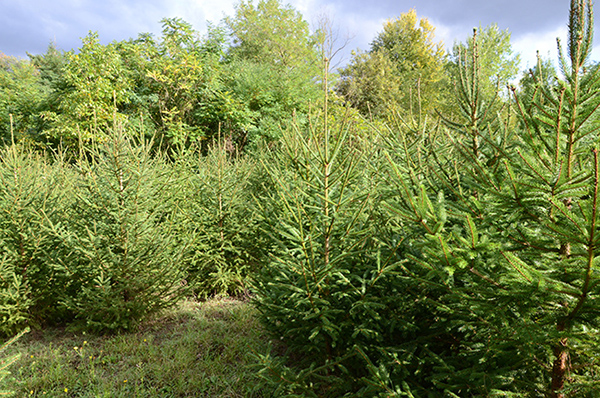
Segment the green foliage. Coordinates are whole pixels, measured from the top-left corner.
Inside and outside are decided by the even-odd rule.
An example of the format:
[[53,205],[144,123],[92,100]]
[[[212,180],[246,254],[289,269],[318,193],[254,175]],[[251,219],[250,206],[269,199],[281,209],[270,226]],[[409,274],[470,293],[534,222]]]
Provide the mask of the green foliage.
[[377,357],[376,346],[382,341],[390,342],[385,330],[388,303],[392,301],[387,281],[394,271],[381,255],[376,237],[377,227],[375,204],[371,195],[376,189],[369,174],[365,173],[370,155],[369,145],[354,133],[353,127],[346,119],[338,124],[339,128],[329,132],[329,124],[315,121],[306,133],[296,128],[285,133],[282,150],[273,153],[275,161],[266,163],[272,182],[273,189],[260,198],[267,230],[277,244],[269,263],[255,280],[256,304],[266,329],[285,350],[285,360],[267,354],[259,356],[262,375],[276,386],[278,393],[288,396],[339,396],[360,389],[360,377],[366,376],[364,364],[357,356],[357,346]]
[[394,67],[392,60],[381,52],[371,53],[355,52],[350,65],[341,72],[341,80],[337,88],[339,93],[343,96],[364,115],[386,115],[392,105],[401,102],[405,95],[402,85],[401,76],[391,72]]
[[181,183],[160,156],[151,157],[150,145],[142,142],[136,144],[117,127],[105,143],[97,146],[88,154],[90,159],[81,158],[76,165],[75,191],[71,206],[66,209],[62,219],[52,224],[52,230],[60,241],[52,260],[52,266],[63,275],[64,285],[59,295],[61,305],[87,328],[103,331],[129,329],[140,320],[176,303],[185,291],[183,284],[186,247],[188,243],[188,236],[173,236],[176,194],[169,194],[181,188]]
[[[471,43],[476,42],[475,47],[470,53],[466,52],[463,57],[458,60],[457,69],[455,73],[455,99],[456,107],[450,114],[442,115],[442,120],[453,132],[462,145],[469,145],[469,150],[476,159],[481,155],[481,135],[487,132],[499,136],[494,138],[494,143],[507,142],[503,135],[510,134],[509,124],[510,120],[505,116],[510,114],[510,108],[506,111],[507,106],[503,104],[497,89],[490,91],[487,78],[482,78],[481,69],[481,64],[476,41],[476,32]],[[498,159],[496,158],[489,160],[494,162]]]
[[[14,395],[14,391],[9,391],[4,389],[6,377],[10,375],[10,373],[7,369],[15,362],[20,358],[21,354],[17,354],[4,358],[0,358],[0,396],[10,396]],[[23,335],[29,331],[28,327],[11,339],[5,343],[0,346],[0,355],[4,353],[8,347],[12,345]]]
[[52,126],[47,132],[54,140],[61,141],[67,146],[75,147],[80,143],[104,140],[103,132],[108,130],[114,120],[124,123],[126,119],[118,110],[118,106],[129,102],[132,87],[114,43],[107,45],[100,44],[98,34],[90,32],[87,36],[82,39],[82,46],[77,54],[71,52],[67,54],[68,60],[63,70],[64,84],[52,93],[54,100],[57,104],[57,109],[46,110],[42,115]]
[[248,140],[254,149],[261,140],[272,142],[280,138],[282,126],[287,126],[291,122],[293,114],[304,115],[308,110],[308,105],[317,98],[318,90],[315,79],[319,72],[317,44],[317,35],[311,35],[307,23],[299,12],[277,0],[260,0],[256,5],[251,1],[241,1],[236,7],[236,16],[226,18],[225,22],[230,32],[233,42],[227,53],[229,60],[225,83],[239,101],[246,105],[248,112],[251,116],[251,124],[247,126]]
[[64,68],[68,61],[67,54],[63,51],[58,49],[55,43],[51,42],[48,46],[46,53],[37,55],[28,54],[32,64],[36,67],[39,73],[42,84],[49,89],[58,89],[63,82]]
[[[472,114],[466,118],[472,119],[481,117],[480,125],[485,123],[483,119],[492,120],[496,117],[506,121],[510,119],[509,97],[505,89],[517,75],[520,61],[520,55],[513,52],[508,30],[502,31],[494,24],[484,28],[474,29],[473,34],[465,43],[455,43],[450,61],[446,64],[446,70],[454,85],[461,85],[457,92],[462,93],[468,90],[479,97],[476,102],[487,109],[485,115],[478,113]],[[460,123],[465,117],[464,102],[448,100],[441,112],[446,120],[453,120]],[[470,89],[462,86],[466,84],[471,85]]]
[[499,88],[503,88],[513,79],[517,76],[519,70],[520,54],[514,54],[510,41],[511,35],[508,30],[500,30],[495,23],[484,28],[474,29],[474,35],[466,41],[468,43],[455,43],[452,51],[451,64],[453,68],[453,75],[456,77],[460,69],[459,63],[469,62],[477,56],[479,80],[483,93],[488,100],[496,95]]
[[42,87],[44,91],[44,95],[36,110],[37,122],[34,132],[35,144],[43,148],[50,147],[58,148],[61,137],[56,137],[51,133],[52,127],[52,118],[44,118],[43,115],[55,113],[60,113],[60,106],[61,96],[56,94],[66,91],[69,85],[65,78],[65,68],[69,60],[70,53],[59,50],[54,43],[50,43],[45,53],[37,55],[28,54],[32,65],[36,68],[39,73],[39,83]]
[[[277,168],[270,168],[275,192],[266,203],[280,210],[275,218],[264,217],[281,248],[257,280],[257,303],[267,330],[279,341],[286,356],[259,355],[263,373],[284,396],[460,396],[593,397],[598,386],[598,282],[597,263],[599,159],[598,148],[599,67],[588,64],[592,21],[590,2],[572,1],[568,58],[559,58],[566,80],[555,83],[535,73],[533,88],[515,96],[517,114],[502,109],[485,92],[488,80],[483,77],[476,49],[460,62],[456,86],[458,111],[440,125],[417,124],[383,134],[387,139],[384,164],[376,155],[363,164],[362,152],[336,151],[337,144],[347,138],[343,133],[328,135],[328,122],[317,123],[322,134],[284,136],[287,140]],[[375,175],[369,203],[362,182]]]
[[544,97],[539,97],[538,91],[540,91],[542,86],[546,91],[551,90],[552,86],[556,83],[557,76],[557,72],[551,60],[541,58],[538,52],[538,58],[535,67],[523,73],[523,74],[519,82],[519,88],[518,93],[521,104],[527,109],[527,113],[534,113],[534,100],[537,96],[542,102]]
[[147,42],[143,49],[143,57],[150,60],[143,72],[147,80],[146,84],[152,94],[149,98],[149,111],[155,124],[166,139],[165,145],[186,144],[190,142],[196,142],[204,138],[204,131],[194,120],[194,109],[202,89],[206,82],[206,77],[211,78],[212,70],[204,66],[204,58],[199,49],[199,38],[189,23],[179,19],[163,19],[163,36],[159,42]]
[[176,18],[162,20],[163,26],[162,38],[156,39],[149,35],[141,35],[135,40],[120,44],[120,54],[129,66],[128,72],[135,83],[134,93],[131,105],[123,110],[133,119],[137,119],[136,123],[148,125],[147,133],[156,133],[163,148],[175,151],[179,146],[201,145],[205,150],[220,130],[225,131],[238,143],[244,141],[246,130],[251,118],[245,106],[239,99],[232,95],[224,84],[226,70],[222,64],[224,40],[224,31],[218,28],[212,28],[204,39],[186,21]]
[[31,141],[36,140],[37,114],[38,108],[46,95],[46,91],[40,81],[40,75],[32,63],[28,61],[6,56],[0,53],[0,138],[4,144],[10,144],[13,140],[18,141],[22,140]]
[[[510,123],[483,123],[487,105],[480,101],[478,64],[463,66],[466,84],[458,85],[459,99],[462,109],[476,111],[468,124],[449,123],[451,147],[443,145],[432,146],[427,173],[419,164],[389,156],[397,187],[386,201],[394,217],[397,233],[415,231],[408,243],[417,250],[408,257],[411,269],[431,286],[438,287],[427,296],[435,306],[429,333],[422,335],[424,342],[435,337],[441,329],[452,350],[430,350],[434,355],[424,361],[437,360],[439,364],[429,378],[436,388],[460,396],[478,386],[481,395],[576,397],[593,396],[598,384],[597,354],[598,304],[595,298],[598,277],[595,267],[597,248],[598,151],[595,147],[598,137],[596,110],[599,105],[597,67],[583,68],[591,40],[591,3],[572,1],[569,31],[572,59],[560,58],[566,78],[551,87],[539,83],[526,106],[516,97],[521,128],[509,131]],[[401,386],[408,381],[386,376],[387,386]],[[373,369],[373,380],[395,368],[398,364],[378,373]]]
[[252,0],[248,1],[241,0],[236,6],[236,16],[224,19],[231,32],[233,40],[233,45],[230,49],[231,55],[235,58],[250,60],[257,63],[289,69],[313,70],[313,75],[318,65],[318,57],[315,46],[316,42],[309,32],[308,24],[303,18],[301,14],[288,5],[283,5],[280,0],[259,0],[255,6]]
[[442,66],[440,62],[444,57],[443,43],[435,41],[434,28],[426,18],[417,19],[417,12],[413,9],[394,20],[389,20],[384,24],[383,31],[377,35],[371,44],[372,52],[381,51],[390,57],[397,69],[401,72],[415,72],[417,76],[423,74],[422,78],[433,81],[437,80]]
[[364,114],[385,118],[388,113],[399,112],[404,115],[431,113],[442,101],[442,93],[447,82],[444,73],[445,54],[442,42],[435,42],[434,28],[426,18],[418,19],[415,9],[385,23],[383,29],[374,40],[368,53],[355,53],[349,65],[341,71],[341,80],[336,90]]
[[67,175],[60,172],[60,167],[53,165],[43,157],[19,145],[13,145],[2,150],[0,164],[0,242],[3,252],[0,262],[0,316],[2,320],[0,334],[5,335],[14,333],[24,325],[32,322],[36,324],[43,320],[55,316],[56,294],[62,287],[57,285],[56,275],[45,257],[54,245],[52,237],[47,230],[47,218],[57,216],[65,204],[61,198],[69,194]]
[[302,72],[294,69],[288,70],[266,64],[261,64],[245,60],[234,60],[225,66],[227,72],[224,77],[224,85],[231,91],[231,95],[244,105],[245,112],[249,116],[247,125],[243,126],[247,134],[245,138],[251,149],[256,149],[261,141],[274,142],[281,138],[282,131],[291,123],[294,115],[301,118],[308,112],[309,104],[316,100],[318,93],[318,87],[311,79]]
[[256,173],[255,162],[244,156],[236,156],[227,151],[226,143],[219,143],[210,148],[205,157],[197,150],[186,151],[177,157],[177,172],[181,175],[185,175],[185,187],[182,193],[181,213],[178,223],[179,233],[193,235],[193,242],[190,246],[191,255],[187,281],[194,294],[204,298],[214,295],[233,295],[246,294],[248,290],[248,278],[261,267],[268,245],[259,232],[259,220],[252,204],[253,200],[252,175]]

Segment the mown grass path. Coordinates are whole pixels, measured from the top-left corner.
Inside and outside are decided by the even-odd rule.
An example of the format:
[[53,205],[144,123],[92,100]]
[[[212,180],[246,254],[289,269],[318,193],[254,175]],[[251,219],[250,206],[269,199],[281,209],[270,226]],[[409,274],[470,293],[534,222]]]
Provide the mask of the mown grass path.
[[152,321],[142,325],[134,332],[111,336],[100,336],[51,328],[30,333],[19,341],[15,348],[24,355],[12,368],[13,379],[8,387],[16,392],[15,397],[108,397],[112,398],[187,397],[268,397],[252,367],[252,351],[264,350],[266,343],[251,304],[230,299],[222,299],[203,302],[185,302]]

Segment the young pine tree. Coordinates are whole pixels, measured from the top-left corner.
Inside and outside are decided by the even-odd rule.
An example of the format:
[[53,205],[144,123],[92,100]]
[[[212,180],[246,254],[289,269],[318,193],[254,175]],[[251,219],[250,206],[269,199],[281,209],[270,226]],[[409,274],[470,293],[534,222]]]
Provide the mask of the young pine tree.
[[[470,79],[470,84],[458,84],[458,95],[465,123],[449,123],[448,139],[453,142],[452,155],[434,147],[435,161],[426,177],[410,180],[407,176],[418,175],[411,164],[398,165],[393,162],[400,199],[388,199],[389,207],[399,224],[421,232],[422,236],[411,239],[416,251],[409,258],[417,274],[437,289],[426,296],[435,304],[431,331],[446,330],[438,337],[448,339],[448,350],[432,351],[439,365],[428,378],[437,388],[459,396],[471,394],[510,396],[544,396],[555,398],[596,396],[599,382],[597,359],[600,304],[597,298],[600,280],[597,268],[600,238],[598,206],[600,173],[598,147],[600,122],[597,111],[600,106],[600,68],[588,62],[592,45],[593,13],[589,0],[571,0],[567,54],[560,50],[559,63],[564,77],[551,87],[541,77],[527,102],[515,94],[517,122],[515,126],[507,121],[484,123],[486,105],[478,103],[476,62],[462,77],[463,83]],[[415,189],[416,182],[424,188]]]
[[249,276],[258,270],[262,263],[263,253],[269,246],[259,237],[258,215],[253,211],[251,177],[257,168],[255,162],[242,155],[237,157],[228,152],[221,142],[210,147],[206,155],[202,155],[198,148],[182,152],[177,159],[177,170],[183,175],[187,175],[182,192],[184,197],[179,215],[178,227],[182,234],[193,236],[193,241],[190,246],[191,255],[187,280],[194,294],[203,297],[224,294],[242,294],[247,292]]
[[55,271],[46,260],[56,242],[47,229],[47,219],[55,217],[67,203],[64,199],[69,193],[68,187],[64,184],[68,177],[63,171],[61,160],[51,162],[43,155],[36,153],[24,146],[15,143],[0,150],[0,244],[2,248],[0,259],[0,335],[11,335],[24,326],[38,324],[43,321],[56,317],[57,291],[61,288]]
[[106,142],[95,147],[78,161],[73,201],[60,222],[55,222],[51,227],[61,243],[56,249],[53,266],[64,278],[65,284],[60,297],[61,305],[87,328],[100,331],[112,331],[130,329],[138,322],[166,307],[173,305],[185,291],[184,271],[187,237],[174,235],[173,217],[176,207],[176,193],[181,183],[159,155],[151,156],[151,143],[135,143],[117,126]]
[[256,306],[260,312],[262,322],[269,334],[286,353],[280,357],[260,355],[262,375],[274,384],[276,393],[284,396],[323,397],[355,396],[363,386],[362,377],[367,375],[362,354],[375,361],[379,356],[378,345],[393,345],[394,336],[388,332],[388,313],[402,304],[393,298],[392,269],[378,251],[376,209],[374,199],[377,181],[369,161],[375,151],[371,141],[356,134],[352,123],[345,119],[329,118],[326,94],[321,112],[314,117],[307,131],[294,126],[292,130],[284,132],[282,147],[272,152],[273,159],[264,162],[271,179],[271,188],[256,202],[261,206],[266,232],[275,244],[270,261],[255,278]]

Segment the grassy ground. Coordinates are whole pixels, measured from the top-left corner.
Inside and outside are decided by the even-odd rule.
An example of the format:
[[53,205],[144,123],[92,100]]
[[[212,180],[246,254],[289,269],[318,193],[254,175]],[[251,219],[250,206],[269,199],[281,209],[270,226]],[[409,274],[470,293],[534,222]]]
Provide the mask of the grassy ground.
[[97,336],[88,334],[66,332],[61,329],[48,329],[27,334],[17,344],[15,349],[23,353],[22,359],[11,367],[13,379],[7,387],[16,392],[16,397],[83,397],[138,398],[159,397],[270,397],[249,365],[253,363],[252,350],[264,351],[266,344],[252,306],[229,298],[200,303],[186,302],[155,320],[141,326],[137,332],[112,336]]

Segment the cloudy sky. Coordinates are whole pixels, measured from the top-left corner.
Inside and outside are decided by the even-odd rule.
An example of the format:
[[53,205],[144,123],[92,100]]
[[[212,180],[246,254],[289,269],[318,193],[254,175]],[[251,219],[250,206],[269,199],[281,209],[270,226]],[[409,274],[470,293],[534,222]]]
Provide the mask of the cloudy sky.
[[[449,49],[455,41],[463,41],[471,34],[473,27],[484,26],[495,23],[503,30],[508,29],[512,35],[513,48],[522,54],[522,68],[534,66],[536,49],[544,56],[556,57],[556,37],[566,38],[567,31],[566,26],[570,1],[565,0],[327,0],[283,0],[303,13],[307,21],[314,24],[321,15],[328,15],[337,27],[341,37],[351,37],[343,62],[347,62],[349,50],[358,48],[366,50],[374,37],[381,29],[384,21],[415,8],[419,17],[427,17],[436,28],[436,35]],[[44,52],[51,41],[55,41],[59,48],[64,50],[77,49],[80,45],[80,38],[86,36],[89,31],[97,31],[103,43],[135,37],[142,32],[159,34],[161,29],[159,21],[165,17],[180,17],[190,23],[200,32],[206,31],[206,20],[218,24],[224,16],[234,14],[234,5],[240,0],[0,0],[0,52],[15,56],[26,57],[26,52],[35,54]],[[594,51],[594,59],[600,59],[600,51]]]

